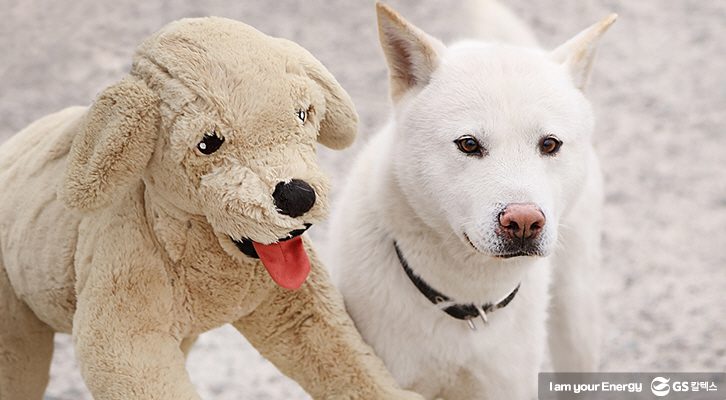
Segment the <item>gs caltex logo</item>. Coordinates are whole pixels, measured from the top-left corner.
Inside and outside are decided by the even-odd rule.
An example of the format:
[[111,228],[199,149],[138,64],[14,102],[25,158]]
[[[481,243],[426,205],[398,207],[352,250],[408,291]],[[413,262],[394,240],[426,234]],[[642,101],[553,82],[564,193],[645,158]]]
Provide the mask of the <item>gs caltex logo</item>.
[[538,400],[651,400],[655,399],[672,400],[726,400],[723,394],[726,387],[726,372],[713,372],[691,373],[676,372],[670,373],[661,371],[652,373],[639,372],[619,373],[540,373],[538,379]]
[[650,386],[651,390],[654,395],[659,397],[663,397],[669,394],[671,389],[669,384],[670,380],[666,378],[660,377],[655,377],[652,381]]

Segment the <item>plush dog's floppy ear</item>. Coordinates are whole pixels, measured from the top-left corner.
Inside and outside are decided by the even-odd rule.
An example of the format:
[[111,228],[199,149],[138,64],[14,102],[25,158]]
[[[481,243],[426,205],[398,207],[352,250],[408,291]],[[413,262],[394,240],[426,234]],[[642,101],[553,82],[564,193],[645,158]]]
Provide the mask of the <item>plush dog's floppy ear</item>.
[[318,136],[318,142],[332,149],[342,149],[351,145],[355,139],[357,131],[358,116],[352,100],[348,94],[340,85],[330,72],[321,64],[316,61],[305,66],[307,76],[318,84],[323,90],[326,104],[325,107],[325,114],[320,126],[320,130]]
[[67,169],[58,194],[68,207],[88,211],[104,207],[112,202],[114,197],[125,192],[131,184],[139,179],[154,150],[156,141],[159,122],[159,101],[157,95],[140,79],[131,76],[104,90],[89,109],[80,123],[70,151]]
[[288,66],[297,70],[315,82],[322,90],[325,101],[325,110],[318,135],[318,142],[329,148],[338,150],[343,149],[351,145],[355,139],[357,131],[358,116],[351,98],[334,77],[314,56],[305,49],[294,43],[284,39],[278,39],[277,43],[289,54],[294,55],[294,66]]
[[380,42],[389,67],[390,75],[391,96],[394,101],[398,100],[410,89],[426,85],[439,64],[439,55],[445,47],[440,41],[430,36],[406,20],[394,10],[385,4],[378,2],[376,4]]
[[602,20],[586,29],[554,50],[551,55],[552,59],[557,62],[566,65],[572,77],[574,83],[577,88],[584,91],[588,81],[595,53],[597,43],[600,38],[617,19],[617,14],[610,14]]

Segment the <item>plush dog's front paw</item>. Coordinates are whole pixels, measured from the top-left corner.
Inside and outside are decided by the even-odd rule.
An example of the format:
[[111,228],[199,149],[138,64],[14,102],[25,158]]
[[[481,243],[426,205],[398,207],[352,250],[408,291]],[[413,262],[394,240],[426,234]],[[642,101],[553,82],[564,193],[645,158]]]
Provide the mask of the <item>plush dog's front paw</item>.
[[398,389],[394,389],[383,392],[379,391],[371,392],[357,392],[342,394],[328,394],[325,399],[346,400],[422,400],[426,399],[422,396],[414,392]]
[[386,394],[379,399],[383,400],[425,400],[423,396],[413,392],[404,390],[396,390]]

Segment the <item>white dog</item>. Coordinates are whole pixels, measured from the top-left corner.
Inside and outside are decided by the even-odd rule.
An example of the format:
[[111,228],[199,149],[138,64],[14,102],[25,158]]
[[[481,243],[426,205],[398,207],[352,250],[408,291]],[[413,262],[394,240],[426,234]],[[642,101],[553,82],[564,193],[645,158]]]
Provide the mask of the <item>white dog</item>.
[[[431,398],[461,399],[535,399],[537,375],[542,363],[548,330],[554,370],[581,371],[597,369],[599,337],[595,274],[598,266],[602,185],[598,163],[591,142],[593,123],[591,107],[583,94],[598,39],[616,19],[612,14],[551,52],[529,47],[483,42],[463,42],[447,47],[411,24],[386,5],[377,4],[380,38],[389,66],[394,120],[370,141],[353,168],[332,219],[328,260],[351,315],[366,341],[373,346],[401,385]],[[500,34],[531,45],[531,35],[507,10],[488,2],[492,20],[508,20],[512,31]],[[552,273],[552,303],[548,293]],[[549,330],[544,326],[550,309]]]

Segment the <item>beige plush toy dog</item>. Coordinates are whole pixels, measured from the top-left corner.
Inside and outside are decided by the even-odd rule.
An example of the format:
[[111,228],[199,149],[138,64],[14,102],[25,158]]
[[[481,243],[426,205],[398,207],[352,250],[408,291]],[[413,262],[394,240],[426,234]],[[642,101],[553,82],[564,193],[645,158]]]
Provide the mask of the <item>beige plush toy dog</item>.
[[316,162],[316,141],[337,150],[351,144],[356,130],[356,115],[350,99],[328,71],[305,50],[289,41],[269,37],[241,23],[216,17],[174,22],[140,45],[129,77],[103,91],[92,106],[69,108],[35,122],[0,147],[0,400],[41,400],[47,382],[54,332],[72,332],[85,383],[96,399],[199,399],[184,368],[185,354],[197,334],[231,322],[259,351],[316,398],[355,399],[419,399],[417,395],[398,390],[382,364],[360,338],[315,254],[301,234],[326,214],[327,183]]

